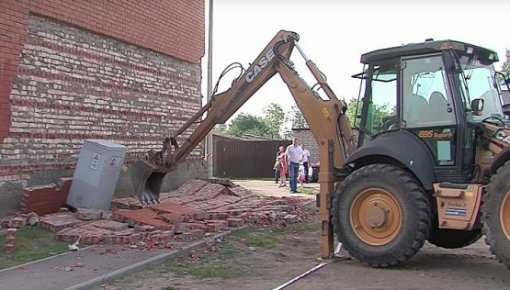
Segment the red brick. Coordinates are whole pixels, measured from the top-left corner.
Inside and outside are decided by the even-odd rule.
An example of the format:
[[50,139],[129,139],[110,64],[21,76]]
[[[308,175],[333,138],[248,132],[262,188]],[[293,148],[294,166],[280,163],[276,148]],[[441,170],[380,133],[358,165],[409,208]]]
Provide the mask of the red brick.
[[199,229],[203,230],[204,232],[207,228],[206,225],[202,223],[198,223],[188,222],[179,224],[185,226],[188,230]]
[[112,215],[113,218],[118,221],[124,222],[124,221],[131,225],[140,224],[153,226],[155,229],[164,230],[173,230],[173,225],[165,222],[158,217],[157,213],[149,208],[144,208],[137,210],[128,210],[122,209],[114,211]]
[[155,230],[156,229],[152,226],[146,225],[135,225],[134,228],[135,232],[150,232]]
[[174,203],[165,201],[159,204],[154,205],[149,208],[151,208],[160,213],[173,213],[177,214],[190,215],[195,213],[196,211],[191,208]]
[[8,227],[9,222],[10,218],[11,217],[2,217],[4,218],[0,218],[0,228],[3,228]]
[[65,228],[57,232],[57,240],[59,241],[70,242],[68,243],[75,242],[80,236],[80,234],[74,232],[75,233],[75,237],[73,234],[73,230],[72,228]]
[[76,212],[76,217],[81,220],[88,220],[86,221],[95,220],[100,220],[102,217],[102,211],[97,209],[79,208],[78,208]]
[[14,244],[16,243],[17,237],[15,236],[7,236],[5,239],[5,244]]
[[153,218],[157,218],[157,213],[150,208],[141,208],[143,209],[133,210],[129,210],[123,209],[115,210],[112,212],[112,216],[116,221],[118,217],[122,217],[124,219],[134,219]]
[[27,216],[27,224],[33,226],[39,223],[40,219],[39,215],[38,215],[34,212],[30,212]]
[[133,244],[138,242],[142,240],[142,235],[140,233],[136,233],[129,236],[129,242],[127,243],[132,244]]
[[175,239],[180,241],[187,242],[192,241],[193,239],[193,237],[191,233],[189,232],[185,232],[175,235]]
[[220,232],[226,230],[228,225],[226,221],[218,220],[210,220],[208,221],[207,221],[206,225],[208,229],[207,231],[210,232]]
[[177,190],[173,192],[178,195],[181,194],[187,195],[191,195],[197,192],[209,183],[205,182],[207,181],[201,180],[192,179],[187,181],[177,189]]
[[104,229],[109,230],[115,232],[126,230],[129,228],[128,224],[114,221],[104,220],[97,220],[99,221],[92,222],[90,225],[95,227]]
[[61,197],[55,184],[48,184],[50,185],[37,186],[25,188],[23,189],[24,191],[22,198],[22,212],[28,213],[33,211],[39,215],[43,215],[51,213],[57,212],[59,208],[65,206],[65,200]]
[[226,194],[227,190],[225,186],[218,184],[207,184],[195,194],[193,195],[196,197],[202,197],[204,201],[205,200],[210,200],[222,194]]
[[15,218],[11,218],[9,222],[9,228],[21,228],[25,226],[27,222],[27,219],[23,217],[13,217]]
[[216,219],[223,220],[231,216],[228,213],[224,212],[208,212],[210,219]]
[[208,215],[207,214],[206,212],[202,211],[197,211],[191,215],[192,219],[196,220],[200,220],[201,221],[206,219]]
[[228,224],[229,227],[239,227],[243,225],[244,224],[244,220],[241,218],[227,218],[226,220]]
[[137,198],[132,197],[128,197],[126,198],[117,198],[113,199],[111,204],[112,208],[117,209],[141,209],[142,207],[140,203]]
[[156,234],[151,235],[150,238],[150,242],[155,243],[163,243],[165,244],[172,239],[173,239],[174,235],[174,232],[172,231],[163,231]]
[[106,220],[111,220],[112,218],[112,212],[110,211],[103,211],[102,216],[101,214],[101,219]]
[[187,215],[185,215],[177,213],[166,213],[162,214],[159,214],[160,218],[166,222],[173,224],[176,224],[188,221],[188,219],[189,219]]
[[193,229],[189,231],[191,232],[190,233],[192,237],[192,239],[200,239],[204,237],[204,232],[205,234],[204,230],[200,229]]
[[11,228],[7,229],[7,236],[10,237],[16,237],[17,235],[17,229],[15,228]]
[[239,197],[243,197],[253,194],[249,190],[241,186],[233,186],[227,188],[229,194],[232,195]]
[[297,216],[296,215],[288,214],[287,215],[283,217],[283,219],[287,224],[291,224],[296,223],[299,221]]
[[17,247],[13,244],[6,244],[5,246],[4,244],[4,249],[5,253],[10,254],[15,252],[16,248]]
[[212,178],[203,179],[203,180],[209,183],[215,184],[219,184],[224,186],[227,187],[237,186],[229,179]]
[[58,184],[57,183],[58,190],[64,197],[64,199],[67,199],[68,192],[69,192],[72,181],[72,177],[62,177],[61,179],[60,177]]
[[81,223],[83,223],[75,217],[73,213],[57,213],[54,214],[42,216],[39,225],[40,227],[56,232],[61,230],[67,227],[71,227]]

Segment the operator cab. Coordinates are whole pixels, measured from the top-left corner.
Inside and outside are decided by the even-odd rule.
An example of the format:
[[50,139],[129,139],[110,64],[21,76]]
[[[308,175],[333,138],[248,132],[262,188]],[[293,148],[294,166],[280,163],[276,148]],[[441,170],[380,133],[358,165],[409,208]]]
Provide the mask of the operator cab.
[[411,134],[423,145],[400,143],[393,144],[401,150],[422,150],[418,146],[423,146],[429,154],[435,175],[434,179],[440,181],[465,182],[472,177],[474,158],[475,127],[483,121],[499,122],[504,118],[501,103],[501,91],[493,63],[498,61],[497,55],[494,51],[462,42],[449,40],[439,41],[428,40],[422,43],[404,45],[365,53],[360,57],[365,69],[353,77],[362,79],[355,124],[359,131],[358,147],[362,147],[388,134]]

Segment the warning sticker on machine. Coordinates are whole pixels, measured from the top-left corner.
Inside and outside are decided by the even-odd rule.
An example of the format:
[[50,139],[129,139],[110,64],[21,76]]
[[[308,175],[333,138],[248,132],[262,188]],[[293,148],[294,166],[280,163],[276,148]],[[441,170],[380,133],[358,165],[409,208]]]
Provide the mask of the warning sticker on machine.
[[462,217],[465,217],[467,213],[467,208],[455,207],[447,206],[446,209],[446,215]]
[[101,155],[98,153],[93,153],[93,154],[89,168],[93,170],[97,170],[99,166],[100,158],[101,160]]

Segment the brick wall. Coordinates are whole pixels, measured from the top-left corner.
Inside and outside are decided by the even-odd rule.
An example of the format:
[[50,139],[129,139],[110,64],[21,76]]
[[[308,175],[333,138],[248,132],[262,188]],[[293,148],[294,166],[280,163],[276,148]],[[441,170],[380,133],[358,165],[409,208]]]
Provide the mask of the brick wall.
[[310,165],[313,165],[319,162],[319,146],[312,134],[312,132],[308,129],[292,129],[292,133],[293,137],[298,139],[299,144],[305,145],[303,146],[310,151],[310,156],[309,161]]
[[[168,1],[102,0],[80,1],[50,0],[44,1],[2,0],[0,6],[0,203],[15,206],[21,185],[36,185],[51,182],[59,177],[71,174],[84,139],[106,139],[128,146],[128,163],[150,149],[159,148],[162,138],[174,130],[201,107],[200,85],[201,79],[200,61],[204,53],[204,1]],[[205,174],[203,164],[198,160],[203,148],[199,147],[190,158],[191,165],[184,166],[176,175],[183,178]],[[130,186],[121,184],[122,194],[130,190]],[[121,176],[121,181],[129,182],[128,178]],[[179,184],[174,180],[165,184]]]

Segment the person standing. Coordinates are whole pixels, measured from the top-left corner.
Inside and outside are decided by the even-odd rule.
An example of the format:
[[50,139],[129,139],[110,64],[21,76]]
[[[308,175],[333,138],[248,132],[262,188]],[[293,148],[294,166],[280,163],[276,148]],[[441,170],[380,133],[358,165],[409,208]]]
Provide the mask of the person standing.
[[274,168],[273,168],[275,171],[275,182],[277,185],[280,178],[281,172],[281,165],[280,160],[279,158],[282,153],[284,153],[284,148],[283,146],[279,146],[279,150],[276,152],[275,157],[275,161]]
[[301,147],[298,143],[298,138],[293,138],[291,145],[287,146],[285,153],[288,157],[289,161],[289,173],[290,193],[297,193],[297,181],[299,169],[299,163],[302,162],[303,156],[303,151]]
[[304,147],[304,145],[301,146],[301,147],[303,151],[303,159],[304,175],[304,181],[305,183],[309,183],[309,163],[310,151]]
[[286,153],[283,146],[281,146],[280,149],[281,152],[278,158],[280,165],[280,186],[278,187],[285,187],[286,185],[286,177],[288,173],[288,161]]

